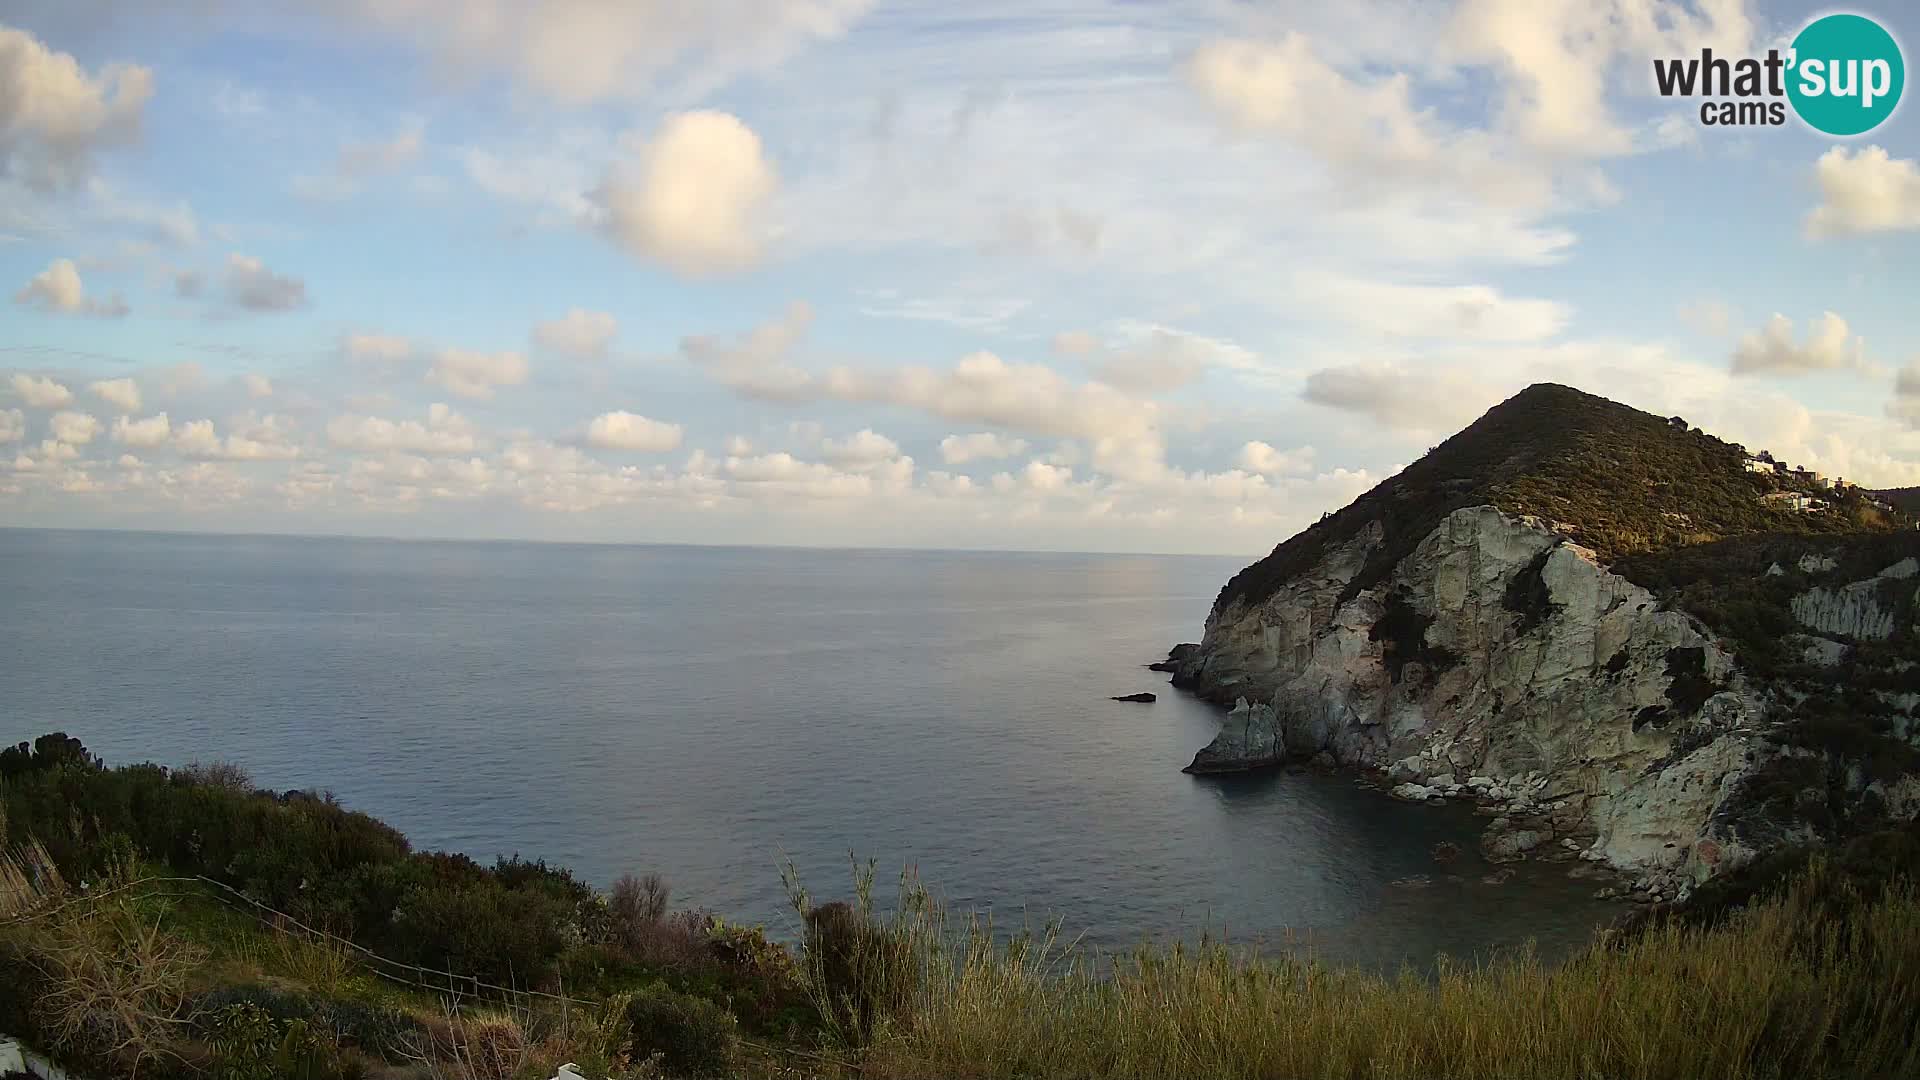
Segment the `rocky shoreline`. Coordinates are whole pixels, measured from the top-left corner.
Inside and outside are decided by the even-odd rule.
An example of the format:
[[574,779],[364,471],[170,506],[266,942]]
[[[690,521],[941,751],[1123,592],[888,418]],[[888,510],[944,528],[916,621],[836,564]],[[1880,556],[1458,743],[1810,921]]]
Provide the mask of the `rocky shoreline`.
[[[1365,531],[1262,598],[1225,598],[1209,617],[1203,642],[1177,645],[1153,667],[1178,687],[1227,708],[1218,736],[1183,770],[1196,775],[1238,773],[1309,761],[1360,771],[1402,800],[1473,799],[1490,820],[1480,845],[1489,859],[1554,858],[1619,872],[1624,895],[1657,903],[1683,899],[1698,883],[1773,849],[1823,840],[1815,819],[1778,812],[1778,791],[1786,782],[1796,809],[1822,790],[1809,778],[1830,759],[1779,737],[1778,702],[1792,697],[1751,676],[1712,629],[1620,575],[1545,524],[1482,506],[1454,511],[1382,581],[1357,591],[1349,587],[1379,538]],[[1875,599],[1911,587],[1910,559],[1865,568],[1858,586],[1829,559],[1800,562],[1794,614],[1811,636],[1847,614],[1841,637],[1858,639],[1888,620]],[[1920,780],[1910,774],[1877,780],[1856,767],[1843,776],[1843,813],[1901,819],[1920,807]]]
[[[1384,768],[1366,766],[1349,770],[1324,750],[1307,759],[1289,758],[1268,733],[1273,732],[1272,706],[1254,705],[1241,698],[1222,720],[1222,736],[1201,750],[1182,771],[1194,775],[1228,775],[1275,769],[1306,767],[1325,772],[1345,771],[1356,774],[1362,783],[1398,800],[1419,803],[1472,802],[1475,814],[1490,818],[1478,842],[1481,855],[1492,864],[1531,861],[1575,864],[1568,876],[1603,882],[1594,896],[1657,905],[1679,901],[1686,891],[1654,875],[1642,876],[1610,865],[1595,844],[1596,832],[1581,816],[1572,792],[1555,790],[1549,778],[1537,772],[1509,783],[1479,774],[1460,779],[1452,772],[1430,772],[1428,763],[1414,756]],[[1191,690],[1196,684],[1197,644],[1176,645],[1167,660],[1147,666],[1174,676],[1172,685]],[[1248,732],[1262,740],[1249,745]]]

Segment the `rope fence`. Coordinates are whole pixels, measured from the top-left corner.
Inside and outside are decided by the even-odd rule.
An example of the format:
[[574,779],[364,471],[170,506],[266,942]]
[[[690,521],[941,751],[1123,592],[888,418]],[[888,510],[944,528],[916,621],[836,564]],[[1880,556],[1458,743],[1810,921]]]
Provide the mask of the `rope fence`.
[[[447,995],[457,1000],[470,987],[475,997],[486,996],[480,991],[491,991],[510,998],[533,997],[589,1009],[600,1007],[601,1003],[562,995],[489,983],[472,976],[394,960],[337,935],[313,927],[226,884],[204,876],[153,876],[139,878],[104,890],[92,890],[55,905],[31,911],[0,921],[0,929],[45,919],[83,905],[94,907],[140,889],[137,899],[210,900],[251,919],[273,933],[287,935],[290,926],[311,938],[329,942],[351,951],[370,973],[399,985]],[[830,1054],[768,1044],[742,1038],[741,1045],[771,1056],[799,1057],[857,1072],[858,1064]],[[214,890],[160,891],[153,886],[200,885]],[[446,982],[428,981],[428,975]]]
[[81,905],[97,906],[113,898],[150,886],[177,884],[207,885],[218,892],[193,891],[160,893],[150,890],[142,892],[139,898],[209,899],[250,918],[267,930],[286,935],[289,925],[312,939],[328,942],[354,952],[370,973],[394,983],[459,998],[471,990],[471,996],[484,997],[487,991],[513,999],[530,997],[593,1009],[599,1003],[541,991],[493,984],[474,976],[391,959],[340,936],[315,928],[224,883],[204,876],[153,876],[136,879],[105,890],[91,891],[54,906],[31,911],[0,922],[0,928],[48,918]]

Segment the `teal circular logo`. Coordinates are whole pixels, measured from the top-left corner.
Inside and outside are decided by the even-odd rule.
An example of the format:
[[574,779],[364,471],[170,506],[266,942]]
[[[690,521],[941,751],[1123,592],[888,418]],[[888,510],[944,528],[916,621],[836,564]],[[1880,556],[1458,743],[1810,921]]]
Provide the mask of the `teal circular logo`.
[[1815,20],[1802,29],[1791,44],[1788,96],[1799,117],[1814,129],[1833,136],[1853,136],[1872,130],[1892,115],[1904,87],[1904,61],[1898,44],[1890,33],[1870,18],[1852,14],[1831,14]]

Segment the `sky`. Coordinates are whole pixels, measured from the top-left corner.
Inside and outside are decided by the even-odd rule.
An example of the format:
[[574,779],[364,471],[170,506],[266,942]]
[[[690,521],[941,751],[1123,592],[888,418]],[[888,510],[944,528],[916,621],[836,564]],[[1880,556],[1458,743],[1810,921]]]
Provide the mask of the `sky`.
[[[1656,95],[1651,60],[1781,46],[1825,7],[1718,0],[1357,0],[1347,3],[833,0],[11,0],[0,7],[0,525],[428,537],[1257,554],[1361,493],[1525,385],[1556,381],[1690,422],[1743,445],[1872,486],[1920,485],[1920,112],[1908,102],[1870,133],[1839,140],[1804,126],[1704,127],[1695,102]],[[1920,41],[1920,15],[1886,3],[1855,10]]]

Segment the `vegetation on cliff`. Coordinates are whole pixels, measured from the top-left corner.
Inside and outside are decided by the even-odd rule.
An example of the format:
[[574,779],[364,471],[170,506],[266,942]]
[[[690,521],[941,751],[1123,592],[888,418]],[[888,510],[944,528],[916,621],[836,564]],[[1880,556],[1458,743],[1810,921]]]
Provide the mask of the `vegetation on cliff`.
[[1472,505],[1492,505],[1510,514],[1537,517],[1608,563],[1621,557],[1759,533],[1836,534],[1885,531],[1893,524],[1860,492],[1819,491],[1828,509],[1805,511],[1769,494],[1815,492],[1810,480],[1747,471],[1746,449],[1677,422],[1561,385],[1537,384],[1520,392],[1345,507],[1286,541],[1228,582],[1214,606],[1217,612],[1236,600],[1256,602],[1377,522],[1382,539],[1346,592],[1348,597],[1380,583],[1449,513]]
[[[452,856],[412,852],[397,832],[321,797],[254,791],[234,768],[105,767],[76,741],[57,734],[0,755],[0,980],[0,1026],[110,1075],[251,1077],[544,1078],[570,1060],[591,1077],[1411,1077],[1558,1076],[1872,1077],[1920,1073],[1920,894],[1912,880],[1920,849],[1909,837],[1825,863],[1784,859],[1701,917],[1651,919],[1553,969],[1525,954],[1387,979],[1286,955],[1262,959],[1216,941],[1100,959],[1062,945],[1053,928],[1010,935],[979,919],[954,919],[909,874],[885,911],[874,902],[872,868],[857,872],[852,901],[816,904],[790,876],[798,932],[792,948],[703,914],[672,914],[658,879],[625,879],[604,896],[559,869],[513,859],[486,868]],[[333,937],[268,918],[226,888],[241,889]],[[500,989],[458,975],[504,971]],[[410,958],[395,969],[360,945]],[[428,961],[465,969],[431,973]]]

